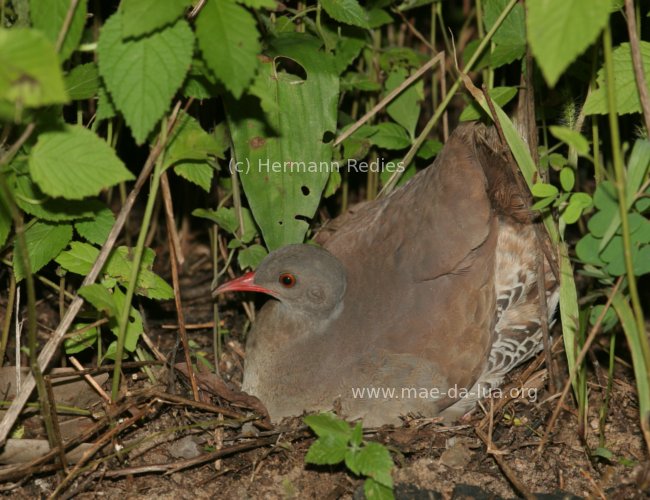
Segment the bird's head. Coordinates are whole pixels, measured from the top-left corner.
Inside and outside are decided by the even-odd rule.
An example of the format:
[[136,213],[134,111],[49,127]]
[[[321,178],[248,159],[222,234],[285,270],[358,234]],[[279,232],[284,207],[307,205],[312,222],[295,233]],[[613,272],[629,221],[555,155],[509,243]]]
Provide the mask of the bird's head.
[[339,260],[329,252],[319,247],[305,244],[296,244],[287,246],[272,252],[263,260],[258,269],[226,283],[213,290],[213,296],[223,293],[236,291],[265,293],[280,301],[283,305],[293,311],[317,315],[329,315],[341,305],[346,288],[346,274],[345,269]]

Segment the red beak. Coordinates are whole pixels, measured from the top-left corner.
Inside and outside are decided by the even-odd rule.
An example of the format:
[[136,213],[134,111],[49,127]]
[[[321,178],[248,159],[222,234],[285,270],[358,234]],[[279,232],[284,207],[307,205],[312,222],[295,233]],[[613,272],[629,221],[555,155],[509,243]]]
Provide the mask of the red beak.
[[267,294],[276,297],[276,293],[268,289],[254,283],[255,273],[251,271],[238,278],[232,280],[221,285],[212,292],[213,297],[221,293],[241,291],[242,292],[258,292]]

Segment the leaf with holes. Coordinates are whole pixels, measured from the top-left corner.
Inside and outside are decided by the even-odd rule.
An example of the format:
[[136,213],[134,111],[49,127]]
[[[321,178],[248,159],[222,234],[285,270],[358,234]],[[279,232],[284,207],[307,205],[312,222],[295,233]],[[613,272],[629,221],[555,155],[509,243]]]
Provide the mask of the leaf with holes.
[[114,104],[123,115],[137,143],[141,145],[168,108],[172,98],[183,82],[191,64],[194,41],[194,34],[185,20],[180,20],[171,26],[147,36],[132,40],[122,40],[122,16],[119,11],[107,20],[101,31],[97,48],[99,59],[99,70]]
[[261,230],[267,247],[271,250],[287,244],[303,242],[308,226],[307,220],[313,217],[328,179],[332,152],[331,142],[324,142],[336,129],[338,94],[338,76],[331,57],[320,50],[320,42],[307,34],[285,34],[273,40],[269,49],[269,56],[260,69],[264,76],[262,83],[272,89],[277,101],[276,112],[264,114],[257,99],[247,96],[237,101],[227,98],[226,107],[234,148],[234,154],[244,190],[256,221]]

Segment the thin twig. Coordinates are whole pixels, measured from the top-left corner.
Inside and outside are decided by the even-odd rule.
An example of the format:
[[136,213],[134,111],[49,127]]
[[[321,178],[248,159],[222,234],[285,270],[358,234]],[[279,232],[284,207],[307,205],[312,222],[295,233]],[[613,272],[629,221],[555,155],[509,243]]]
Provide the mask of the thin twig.
[[79,2],[79,0],[71,0],[69,7],[57,38],[56,45],[56,51],[60,52],[67,34]]
[[645,80],[645,76],[636,25],[636,21],[633,0],[625,0],[625,7],[628,32],[629,37],[633,67],[635,75],[635,79],[643,116],[645,121],[646,133],[650,139],[650,97],[648,93],[648,88]]
[[404,90],[417,80],[427,71],[436,64],[444,60],[444,52],[440,52],[433,58],[419,69],[415,73],[405,80],[358,120],[356,123],[349,128],[336,139],[333,145],[335,147],[339,145],[356,131],[371,118],[388,104]]

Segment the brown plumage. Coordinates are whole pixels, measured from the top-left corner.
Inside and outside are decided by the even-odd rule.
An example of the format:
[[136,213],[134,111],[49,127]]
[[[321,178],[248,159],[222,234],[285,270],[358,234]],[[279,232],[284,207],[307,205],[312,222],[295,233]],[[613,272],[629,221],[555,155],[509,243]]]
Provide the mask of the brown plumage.
[[[541,348],[535,267],[536,244],[529,213],[490,129],[475,124],[460,126],[451,136],[434,164],[385,198],[363,205],[317,239],[326,251],[307,245],[293,245],[269,254],[256,273],[219,287],[215,293],[238,290],[262,291],[275,296],[262,309],[248,339],[243,389],[259,397],[266,405],[273,419],[339,406],[346,417],[363,419],[368,426],[396,422],[403,413],[456,417],[472,408],[481,395],[477,389],[497,386],[506,372]],[[549,310],[554,311],[557,293],[549,274]],[[475,395],[460,397],[461,392],[474,389]],[[376,398],[367,390],[380,389]]]

